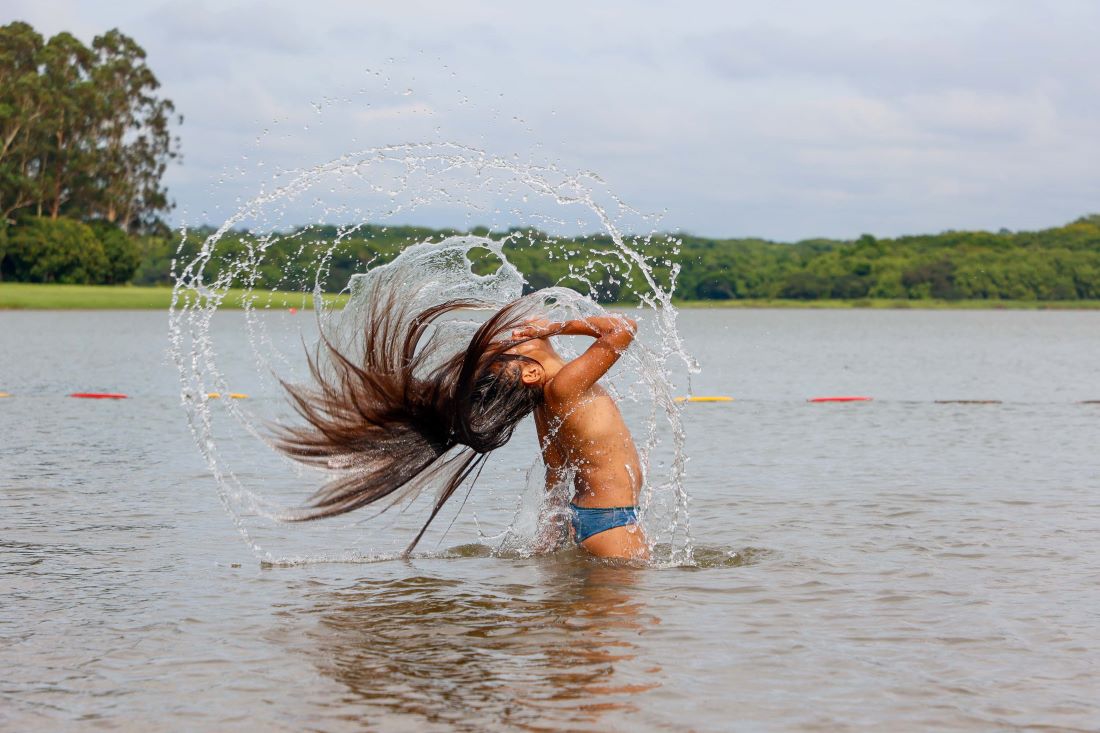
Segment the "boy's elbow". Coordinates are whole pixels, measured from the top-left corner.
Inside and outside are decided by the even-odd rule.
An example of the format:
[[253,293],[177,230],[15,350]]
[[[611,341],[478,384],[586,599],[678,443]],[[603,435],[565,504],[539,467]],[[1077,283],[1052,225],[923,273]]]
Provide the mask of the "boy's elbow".
[[616,330],[617,335],[625,345],[631,343],[635,337],[637,330],[637,323],[634,319],[624,316],[618,316],[619,327]]

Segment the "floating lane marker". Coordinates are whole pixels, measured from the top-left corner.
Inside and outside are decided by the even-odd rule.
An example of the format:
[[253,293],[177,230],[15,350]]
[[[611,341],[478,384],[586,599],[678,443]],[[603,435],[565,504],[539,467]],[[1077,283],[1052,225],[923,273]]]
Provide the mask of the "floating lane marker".
[[[226,397],[234,399],[247,399],[249,395],[242,393],[227,393]],[[217,392],[211,392],[206,395],[208,399],[218,399],[222,397],[221,393]]]
[[727,396],[687,396],[685,397],[676,397],[674,401],[678,403],[691,402],[730,402],[734,401],[734,398]]
[[6,398],[11,396],[10,393],[4,392],[0,392],[0,398]]
[[873,398],[866,396],[828,396],[824,397],[817,397],[808,399],[808,402],[814,403],[837,402],[852,402],[871,401]]
[[125,399],[129,397],[126,394],[116,393],[89,393],[79,392],[70,394],[69,396],[74,398],[91,399]]

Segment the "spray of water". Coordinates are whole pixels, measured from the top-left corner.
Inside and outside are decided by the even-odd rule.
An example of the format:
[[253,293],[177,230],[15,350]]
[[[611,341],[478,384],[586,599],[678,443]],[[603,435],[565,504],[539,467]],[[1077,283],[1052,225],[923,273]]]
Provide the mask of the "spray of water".
[[[544,256],[566,260],[570,288],[556,287],[543,291],[543,312],[559,321],[604,312],[592,299],[611,281],[636,302],[641,334],[606,385],[641,423],[635,428],[644,469],[643,520],[665,563],[691,562],[683,430],[671,391],[672,369],[695,368],[678,335],[671,299],[677,273],[675,245],[659,254],[668,275],[658,277],[652,235],[634,238],[623,235],[626,223],[653,229],[655,221],[620,202],[595,174],[566,172],[553,165],[527,164],[454,143],[422,143],[377,147],[349,154],[307,170],[282,174],[202,241],[195,255],[179,260],[170,316],[171,353],[180,374],[181,398],[193,435],[218,486],[219,496],[243,537],[261,560],[269,563],[377,559],[396,554],[385,547],[382,518],[370,515],[340,526],[351,539],[336,541],[331,523],[286,526],[277,519],[324,480],[277,456],[268,443],[270,421],[286,419],[286,405],[277,379],[303,380],[302,346],[315,342],[320,332],[343,343],[371,304],[365,300],[379,278],[400,278],[423,299],[470,298],[498,308],[524,291],[525,276],[509,262],[505,248],[538,242]],[[416,212],[461,211],[469,221],[506,219],[514,225],[501,235],[456,235],[436,242],[411,239],[395,260],[384,265],[366,252],[354,253],[361,272],[350,279],[346,305],[329,302],[322,291],[336,264],[380,227]],[[529,471],[512,486],[496,486],[489,492],[494,503],[512,507],[512,520],[504,531],[481,539],[499,551],[527,553],[539,550],[537,522],[546,500],[537,475],[537,444],[526,447]],[[244,402],[209,399],[207,394],[231,392],[237,375],[222,356],[245,345],[251,370],[245,378],[257,386],[260,399]],[[554,232],[598,231],[609,246],[580,250]],[[296,305],[312,307],[313,318],[289,321],[282,306],[286,291],[298,292]],[[233,286],[243,291],[241,315],[223,308]],[[457,345],[467,338],[472,322],[448,324]],[[387,526],[407,540],[407,517],[400,513]],[[317,540],[311,550],[287,549],[310,532]],[[275,260],[274,253],[294,251],[293,263]],[[560,344],[565,356],[576,354],[573,344]],[[314,225],[301,227],[303,210]]]

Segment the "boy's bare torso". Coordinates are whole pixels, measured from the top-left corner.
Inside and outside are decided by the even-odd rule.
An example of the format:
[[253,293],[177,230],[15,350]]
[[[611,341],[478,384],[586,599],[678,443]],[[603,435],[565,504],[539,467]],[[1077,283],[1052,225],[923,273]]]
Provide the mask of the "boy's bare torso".
[[575,491],[572,503],[584,507],[632,507],[636,502],[642,479],[642,469],[636,448],[616,403],[600,385],[593,385],[583,395],[567,404],[544,404],[535,411],[535,420],[544,460],[553,480],[560,481],[573,472]]

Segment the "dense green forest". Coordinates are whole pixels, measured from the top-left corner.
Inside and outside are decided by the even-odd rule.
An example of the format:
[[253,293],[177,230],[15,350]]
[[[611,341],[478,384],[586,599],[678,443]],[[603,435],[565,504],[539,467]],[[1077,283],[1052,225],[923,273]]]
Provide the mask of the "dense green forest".
[[[88,47],[67,32],[45,39],[25,22],[0,26],[0,280],[38,283],[171,285],[174,262],[191,262],[213,230],[199,227],[182,237],[169,231],[162,218],[172,207],[161,180],[167,164],[178,156],[178,142],[170,128],[177,119],[171,101],[157,97],[158,84],[139,45],[116,29],[96,37]],[[959,231],[879,239],[867,234],[853,241],[816,239],[787,244],[758,239],[709,239],[681,233],[631,240],[651,261],[656,282],[666,289],[675,277],[675,295],[682,300],[790,299],[993,300],[1071,301],[1100,299],[1100,215],[1089,215],[1064,226],[1031,232]],[[220,268],[247,261],[250,266],[225,273],[227,286],[309,290],[317,281],[328,293],[342,290],[352,274],[386,261],[410,243],[440,239],[457,231],[375,225],[312,226],[261,237],[240,230],[225,235],[201,275],[207,284],[216,281]],[[608,236],[555,238],[536,231],[472,232],[504,240],[509,259],[524,273],[532,289],[562,283],[607,301],[628,301],[645,288],[638,268],[619,255]]]
[[[1091,215],[1064,226],[1031,232],[950,231],[938,234],[878,239],[867,234],[853,241],[818,239],[789,244],[756,239],[707,239],[684,234],[659,236],[630,242],[649,257],[658,283],[666,288],[677,266],[676,297],[685,300],[776,299],[946,299],[1069,301],[1100,299],[1100,215]],[[261,240],[244,231],[230,232],[218,244],[218,255],[207,264],[203,279],[210,283],[219,273],[217,264],[237,260],[247,252],[258,254],[258,279],[231,278],[233,285],[291,289],[310,288],[319,271],[323,290],[335,293],[368,264],[383,263],[411,242],[436,241],[459,231],[367,225],[359,227],[311,226]],[[493,234],[482,228],[472,233],[505,240],[504,250],[534,289],[560,283],[595,295],[604,301],[631,300],[631,290],[643,289],[638,269],[623,265],[609,237],[553,238],[538,232],[518,230]],[[168,283],[171,259],[191,260],[212,229],[191,230],[177,252],[177,241],[147,237],[135,282],[143,284]],[[323,256],[336,243],[330,256]]]

